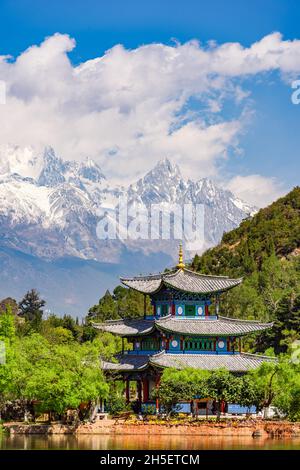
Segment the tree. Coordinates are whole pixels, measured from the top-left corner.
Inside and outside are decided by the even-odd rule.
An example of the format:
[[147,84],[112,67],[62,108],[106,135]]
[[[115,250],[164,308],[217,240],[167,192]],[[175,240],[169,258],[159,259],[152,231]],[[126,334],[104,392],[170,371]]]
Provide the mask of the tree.
[[0,317],[0,339],[5,340],[7,340],[11,342],[15,339],[16,332],[15,325],[15,318],[12,312],[10,305],[6,305],[6,311],[1,314]]
[[217,401],[217,416],[220,420],[221,410],[221,402],[224,401],[231,402],[231,401],[235,402],[238,396],[239,386],[238,379],[226,369],[221,368],[210,373],[210,374],[206,382],[208,396],[213,399]]
[[71,331],[61,326],[59,326],[55,328],[51,327],[43,331],[43,336],[52,344],[69,344],[75,341]]
[[255,385],[260,402],[257,408],[261,409],[269,407],[273,402],[280,390],[280,385],[278,379],[279,372],[280,368],[279,364],[275,362],[263,362],[260,367],[256,369],[249,372],[249,376],[250,376]]
[[111,294],[108,289],[100,300],[98,304],[91,307],[89,311],[86,319],[88,322],[93,321],[98,321],[102,322],[109,319],[113,319],[118,317],[117,313],[116,304]]
[[73,342],[72,347],[65,345],[58,345],[51,348],[51,358],[45,357],[39,361],[35,366],[35,370],[33,375],[27,384],[27,393],[33,399],[41,401],[41,409],[48,411],[53,411],[59,414],[63,414],[68,408],[74,409],[78,409],[81,403],[89,403],[100,398],[106,398],[108,394],[108,387],[104,379],[99,366],[99,360],[98,351],[91,344],[87,343],[81,346]]
[[282,355],[278,364],[276,380],[277,380],[277,389],[274,395],[273,403],[286,417],[292,421],[296,421],[300,420],[300,366],[298,362],[299,351],[296,351],[296,357],[286,355]]
[[238,385],[236,390],[237,394],[236,400],[239,404],[248,408],[254,405],[259,410],[263,400],[263,392],[259,387],[253,376],[249,374],[247,374],[237,379],[237,385]]
[[21,315],[28,321],[29,321],[34,329],[37,329],[40,325],[42,318],[43,312],[42,308],[46,303],[42,298],[41,300],[39,294],[34,288],[26,293],[24,297],[19,304],[20,309],[21,311]]
[[178,403],[182,400],[191,400],[194,394],[194,388],[191,383],[186,381],[182,381],[178,375],[174,374],[171,376],[165,377],[163,376],[159,385],[158,389],[154,390],[153,394],[153,398],[158,398],[162,407],[166,413],[168,418],[169,418],[172,413],[178,411],[179,407]]
[[7,307],[10,307],[12,313],[15,317],[18,314],[19,310],[18,304],[15,299],[11,298],[12,297],[8,297],[6,298],[1,300],[0,303],[0,315],[1,313],[1,312],[5,312],[7,309]]
[[277,312],[272,329],[266,331],[258,336],[256,344],[259,351],[264,351],[267,347],[272,347],[276,354],[287,352],[289,345],[293,343],[293,341],[300,339],[300,293],[296,294],[289,292],[281,298],[277,306]]
[[87,343],[81,345],[72,340],[72,344],[53,344],[38,333],[34,333],[16,341],[14,348],[10,348],[5,367],[0,366],[0,392],[3,400],[20,400],[24,405],[24,412],[31,408],[33,403],[39,402],[40,411],[52,411],[62,415],[69,408],[78,409],[81,403],[90,404],[99,398],[106,398],[108,394],[108,387],[101,372],[99,361],[99,351],[95,344]]
[[142,317],[144,314],[144,303],[146,300],[146,314],[152,314],[152,308],[149,296],[145,296],[135,290],[126,288],[122,286],[117,286],[114,290],[112,294],[107,290],[103,297],[99,301],[99,303],[90,308],[85,322],[89,323],[92,321],[98,321],[102,322],[109,319]]

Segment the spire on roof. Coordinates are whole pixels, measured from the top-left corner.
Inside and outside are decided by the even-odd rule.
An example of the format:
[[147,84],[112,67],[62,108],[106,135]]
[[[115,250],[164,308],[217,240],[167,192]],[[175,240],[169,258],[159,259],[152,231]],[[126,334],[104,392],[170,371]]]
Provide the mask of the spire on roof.
[[185,267],[185,265],[183,261],[183,256],[182,243],[180,243],[179,248],[179,261],[176,267],[179,269],[183,270]]

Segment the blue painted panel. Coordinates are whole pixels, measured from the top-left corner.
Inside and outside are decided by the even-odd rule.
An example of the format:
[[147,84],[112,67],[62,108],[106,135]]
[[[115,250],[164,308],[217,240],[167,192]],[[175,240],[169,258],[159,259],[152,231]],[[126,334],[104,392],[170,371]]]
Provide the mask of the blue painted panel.
[[184,351],[181,351],[182,353],[187,354],[205,354],[217,355],[215,354],[222,355],[230,355],[237,354],[239,353],[234,353],[230,351],[224,351],[220,352],[207,350],[189,350],[185,349]]
[[201,317],[205,316],[205,303],[196,303],[196,316],[201,316]]
[[191,403],[187,402],[179,402],[175,407],[175,411],[177,411],[179,413],[191,413]]
[[159,350],[141,350],[136,349],[132,350],[128,350],[126,353],[126,354],[139,355],[151,355],[155,354],[159,352]]
[[155,402],[146,402],[148,403],[143,403],[141,406],[141,410],[142,414],[155,414],[156,412],[156,406]]
[[184,304],[182,303],[176,303],[175,306],[175,312],[176,316],[183,317],[184,317]]
[[227,350],[227,338],[225,337],[219,337],[216,343],[216,351],[221,352],[226,352]]
[[257,410],[255,406],[248,407],[242,406],[238,404],[228,404],[228,413],[235,414],[240,414],[253,413],[253,414],[257,412]]
[[[168,301],[160,301],[156,302],[156,316],[159,317],[163,315],[167,315],[171,313],[171,309],[170,302]],[[163,312],[164,309],[164,314]]]
[[178,336],[174,336],[172,340],[169,341],[169,350],[172,351],[180,351],[180,337]]

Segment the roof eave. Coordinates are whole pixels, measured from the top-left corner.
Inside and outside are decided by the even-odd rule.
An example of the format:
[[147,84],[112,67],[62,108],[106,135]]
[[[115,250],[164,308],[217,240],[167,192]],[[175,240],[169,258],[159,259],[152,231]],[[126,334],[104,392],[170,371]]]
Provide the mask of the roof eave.
[[112,331],[109,330],[109,325],[105,325],[104,323],[100,324],[92,323],[92,326],[97,329],[104,332],[110,333],[117,336],[121,337],[125,337],[146,336],[154,332],[155,330],[155,323],[153,323],[153,326],[148,330],[140,332],[124,333],[120,332]]
[[145,295],[149,295],[157,293],[161,288],[163,284],[161,280],[159,287],[150,291],[146,291],[142,289],[139,289],[130,285],[126,283],[126,280],[123,280],[121,277],[120,279],[121,283],[127,287],[131,289],[136,291]]
[[239,282],[231,286],[225,288],[207,291],[193,291],[187,290],[177,287],[173,286],[170,282],[169,284],[165,279],[163,279],[162,284],[163,284],[167,287],[169,287],[175,290],[186,293],[198,294],[205,295],[212,295],[214,294],[227,292],[227,291],[232,289],[232,288],[236,287],[241,284],[242,281]]

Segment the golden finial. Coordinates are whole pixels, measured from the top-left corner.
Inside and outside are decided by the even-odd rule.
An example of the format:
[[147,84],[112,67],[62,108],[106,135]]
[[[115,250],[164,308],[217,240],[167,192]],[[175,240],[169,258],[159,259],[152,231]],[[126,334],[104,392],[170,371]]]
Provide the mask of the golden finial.
[[181,270],[185,268],[185,265],[183,261],[183,256],[182,243],[180,243],[179,248],[179,261],[176,267]]

